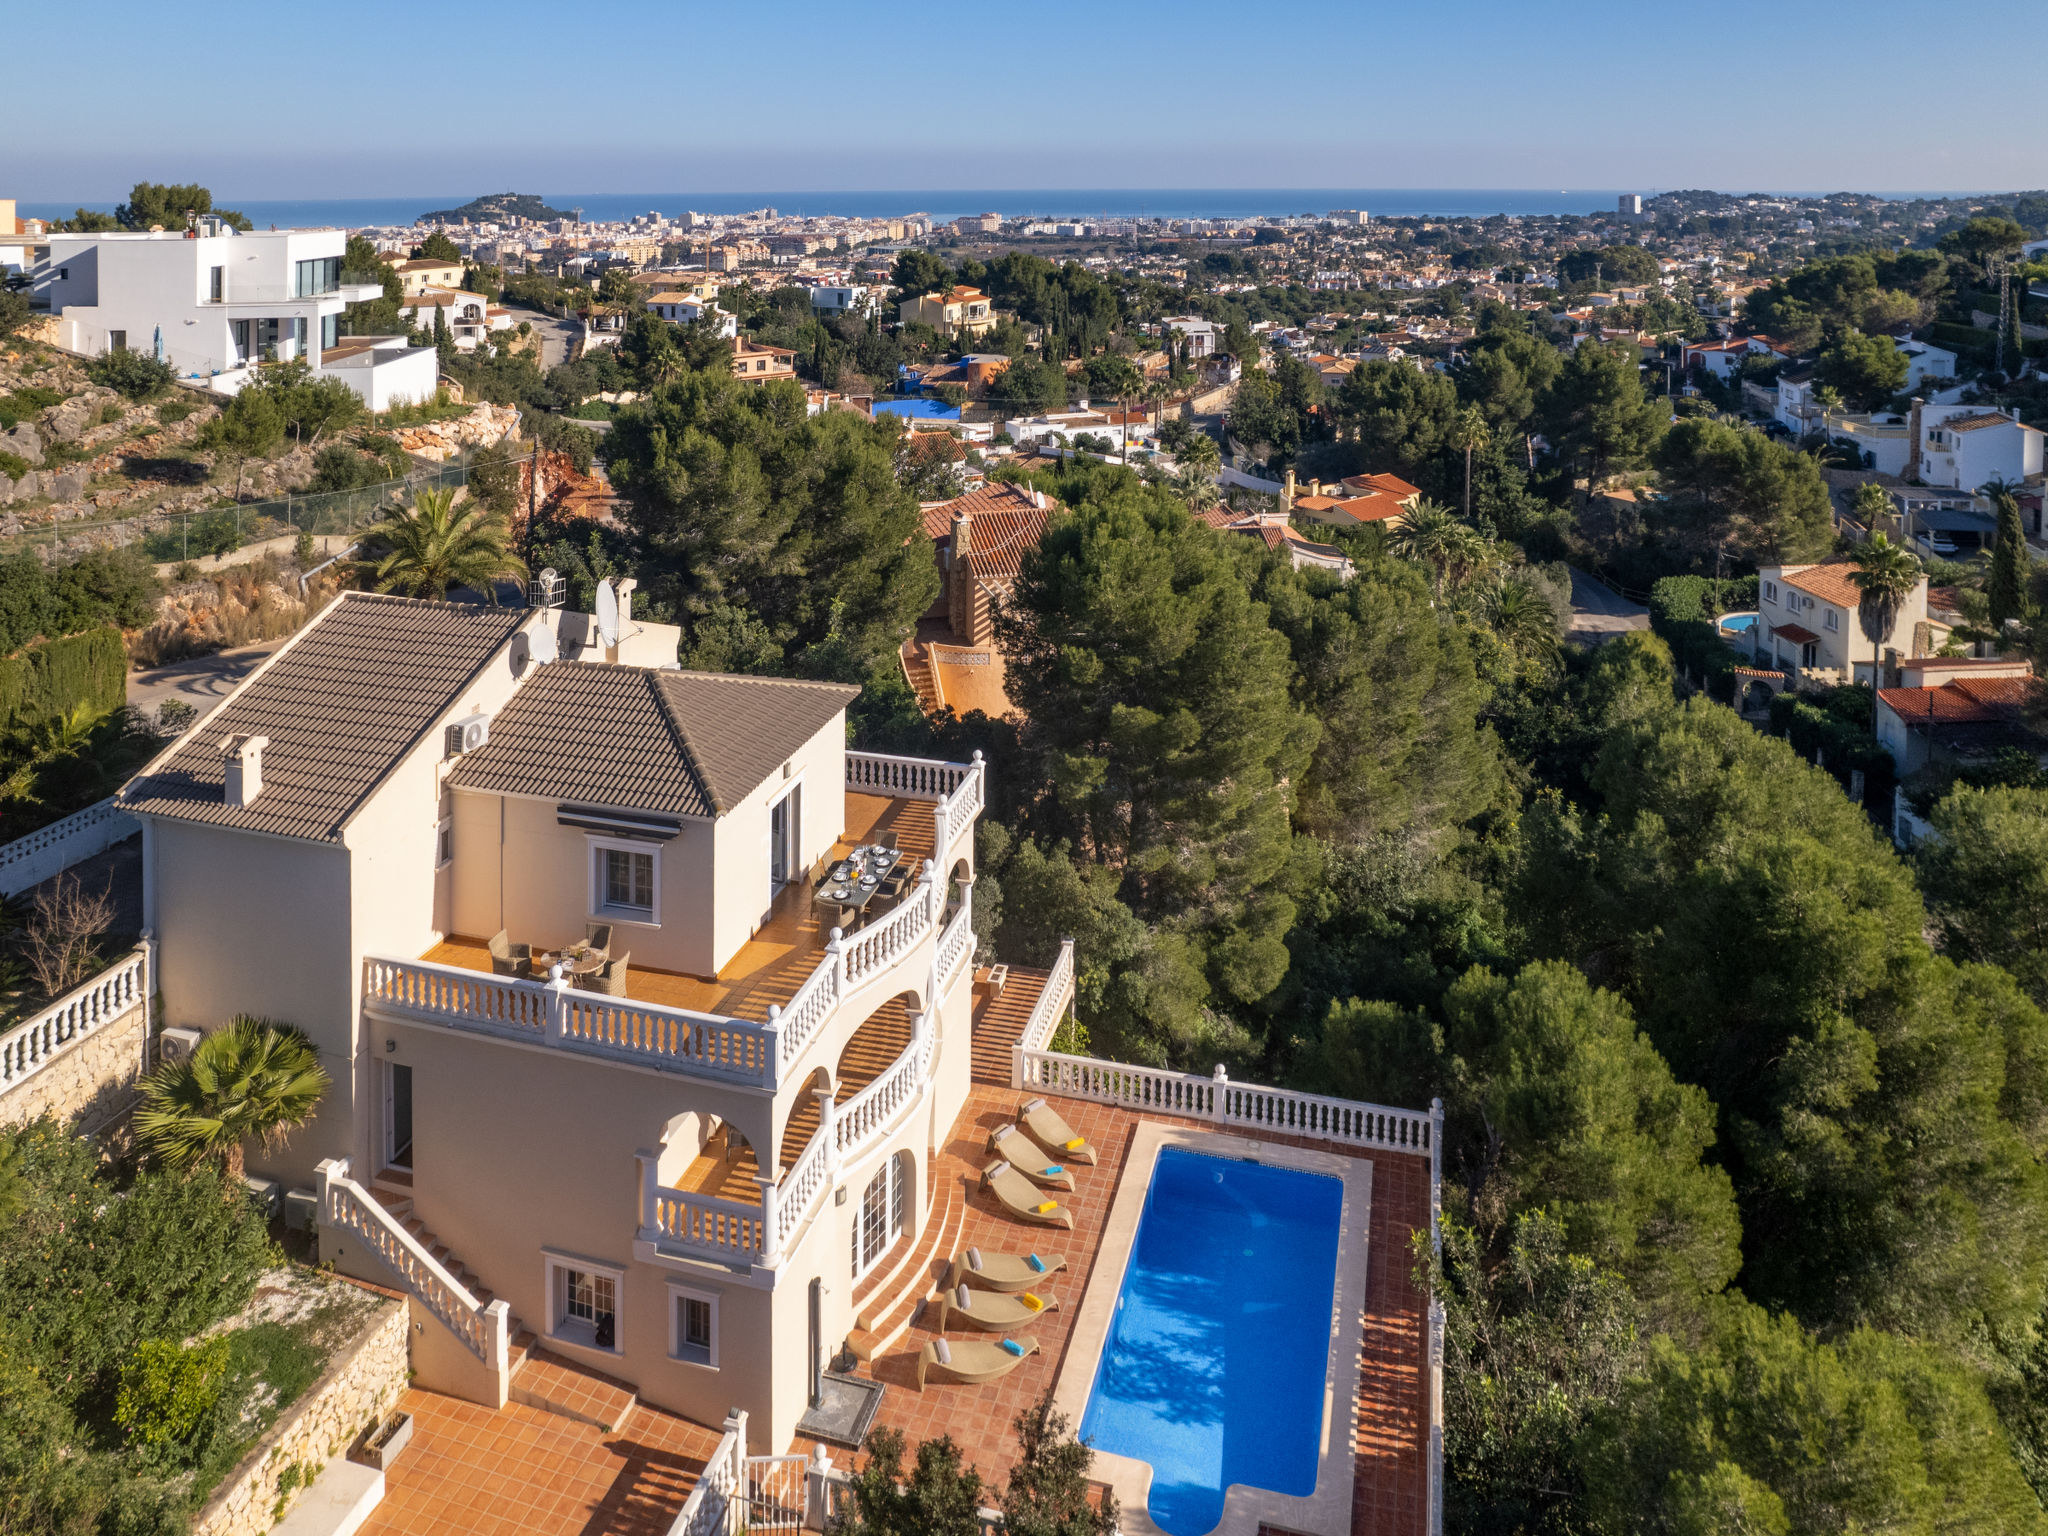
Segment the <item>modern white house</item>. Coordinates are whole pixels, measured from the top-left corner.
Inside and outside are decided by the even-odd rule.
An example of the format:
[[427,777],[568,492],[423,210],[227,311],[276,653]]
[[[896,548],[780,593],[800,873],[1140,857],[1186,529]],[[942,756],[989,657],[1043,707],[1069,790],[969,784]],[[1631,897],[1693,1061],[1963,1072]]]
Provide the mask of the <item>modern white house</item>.
[[1987,406],[1950,404],[1916,406],[1917,437],[1905,477],[1925,484],[1973,491],[1994,478],[2017,482],[2044,472],[2044,434],[2040,429],[2021,423],[2016,407],[2010,415]]
[[851,313],[864,315],[878,308],[879,296],[875,290],[865,285],[818,285],[810,290],[812,308],[822,316],[833,316]]
[[648,307],[661,318],[675,324],[692,325],[708,321],[714,336],[728,341],[737,337],[737,317],[718,306],[712,298],[670,292],[658,294],[648,301]]
[[[381,274],[342,274],[345,230],[303,229],[247,233],[208,216],[190,230],[53,235],[33,278],[34,301],[58,320],[58,345],[88,355],[126,349],[159,355],[181,375],[229,394],[237,392],[263,363],[303,358],[316,373],[323,371],[324,352],[338,344],[341,314],[347,304],[382,297]],[[373,365],[357,364],[342,375],[368,402],[379,387],[364,372],[401,361],[380,349]]]

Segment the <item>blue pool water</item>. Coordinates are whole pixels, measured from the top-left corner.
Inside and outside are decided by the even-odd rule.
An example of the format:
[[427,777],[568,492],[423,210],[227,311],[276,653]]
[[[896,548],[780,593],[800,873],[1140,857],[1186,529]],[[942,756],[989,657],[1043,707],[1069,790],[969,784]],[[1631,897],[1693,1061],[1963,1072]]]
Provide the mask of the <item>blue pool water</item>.
[[1754,613],[1742,613],[1723,616],[1719,621],[1720,627],[1725,630],[1736,631],[1747,631],[1754,627],[1759,616]]
[[1149,1462],[1154,1472],[1148,1504],[1151,1519],[1171,1536],[1203,1536],[1220,1523],[1227,1486],[1240,1483],[1291,1495],[1311,1495],[1316,1480],[1342,1199],[1340,1179],[1218,1158],[1169,1147],[1160,1151],[1080,1432],[1095,1449]]

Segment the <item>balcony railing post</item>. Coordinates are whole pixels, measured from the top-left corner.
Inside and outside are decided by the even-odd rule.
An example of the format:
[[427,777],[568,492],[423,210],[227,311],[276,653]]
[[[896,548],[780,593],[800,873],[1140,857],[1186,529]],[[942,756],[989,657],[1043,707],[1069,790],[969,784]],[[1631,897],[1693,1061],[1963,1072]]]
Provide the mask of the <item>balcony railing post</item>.
[[843,930],[834,926],[829,932],[826,950],[832,969],[834,1002],[843,1001],[847,981]]
[[550,968],[547,1001],[547,1034],[551,1043],[560,1043],[567,1037],[568,1025],[570,984],[561,966],[558,964]]
[[819,1104],[819,1134],[823,1139],[825,1165],[828,1175],[836,1174],[841,1163],[836,1131],[836,1098],[834,1090],[829,1086],[812,1090]]
[[635,1153],[640,1166],[642,1190],[642,1212],[640,1230],[640,1241],[657,1241],[659,1233],[658,1207],[659,1173],[659,1156],[643,1149]]
[[756,1177],[762,1192],[762,1262],[765,1267],[773,1267],[781,1258],[781,1242],[779,1233],[778,1194],[776,1181],[772,1178],[764,1175]]
[[1224,1123],[1228,1118],[1227,1101],[1229,1082],[1225,1066],[1219,1062],[1214,1068],[1212,1076],[1212,1099],[1209,1118],[1218,1123]]

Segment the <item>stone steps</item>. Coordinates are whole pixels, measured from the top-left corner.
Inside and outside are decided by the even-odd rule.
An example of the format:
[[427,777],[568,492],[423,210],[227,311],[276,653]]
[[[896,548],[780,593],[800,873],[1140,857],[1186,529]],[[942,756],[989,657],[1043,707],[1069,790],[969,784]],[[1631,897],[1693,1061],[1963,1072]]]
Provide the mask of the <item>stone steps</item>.
[[869,1362],[906,1334],[944,1277],[942,1267],[950,1262],[964,1231],[968,1205],[959,1181],[948,1179],[941,1190],[941,1207],[934,1212],[908,1263],[894,1270],[889,1279],[875,1288],[864,1300],[857,1295],[857,1326],[847,1337],[847,1346],[856,1359]]

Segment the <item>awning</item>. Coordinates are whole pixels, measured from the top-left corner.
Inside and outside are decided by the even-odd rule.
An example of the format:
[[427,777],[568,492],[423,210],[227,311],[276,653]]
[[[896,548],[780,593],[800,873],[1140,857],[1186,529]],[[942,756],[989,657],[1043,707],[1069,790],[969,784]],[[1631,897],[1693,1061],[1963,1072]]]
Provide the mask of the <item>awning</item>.
[[619,837],[656,841],[667,841],[679,835],[683,827],[678,818],[584,808],[565,804],[558,806],[558,823]]
[[1815,642],[1820,638],[1816,633],[1796,624],[1786,624],[1772,627],[1774,636],[1781,637],[1802,644]]

